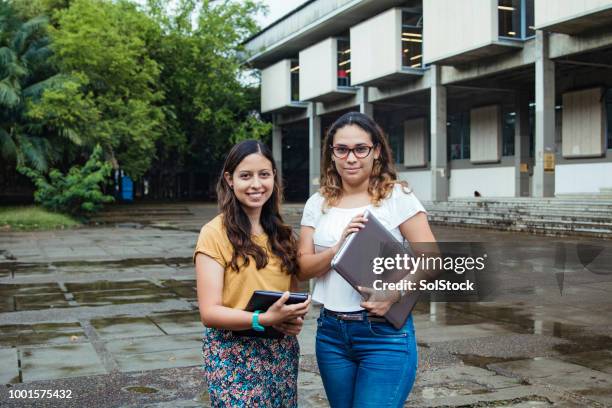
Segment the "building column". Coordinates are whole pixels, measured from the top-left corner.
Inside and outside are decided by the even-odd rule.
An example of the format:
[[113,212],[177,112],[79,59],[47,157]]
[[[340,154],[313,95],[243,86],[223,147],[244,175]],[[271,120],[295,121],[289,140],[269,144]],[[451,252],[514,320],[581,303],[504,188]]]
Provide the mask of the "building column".
[[282,171],[282,129],[278,122],[278,115],[273,115],[272,141],[272,152],[276,168],[278,174],[278,178],[284,187],[284,183]]
[[431,148],[431,160],[432,184],[431,197],[432,201],[447,201],[449,193],[447,149],[447,96],[446,89],[441,83],[441,67],[433,64],[430,69],[432,77],[430,95],[430,126]]
[[359,88],[358,95],[357,94],[359,105],[359,112],[367,115],[371,118],[373,118],[373,104],[368,102],[369,95],[368,94],[368,88],[364,86]]
[[555,126],[555,69],[554,62],[549,59],[549,38],[547,33],[537,29],[535,43],[536,48],[535,79],[535,145],[534,186],[533,197],[553,197],[555,185],[554,167],[546,169],[544,168],[545,160],[549,159],[549,164],[554,164],[555,146],[554,142]]
[[309,140],[309,195],[313,194],[319,190],[320,182],[321,144],[321,119],[316,112],[316,102],[311,102],[308,107]]
[[530,131],[529,120],[529,101],[528,94],[523,91],[516,92],[515,107],[515,129],[514,146],[515,168],[515,197],[524,197],[529,196],[530,189],[529,186],[529,135]]

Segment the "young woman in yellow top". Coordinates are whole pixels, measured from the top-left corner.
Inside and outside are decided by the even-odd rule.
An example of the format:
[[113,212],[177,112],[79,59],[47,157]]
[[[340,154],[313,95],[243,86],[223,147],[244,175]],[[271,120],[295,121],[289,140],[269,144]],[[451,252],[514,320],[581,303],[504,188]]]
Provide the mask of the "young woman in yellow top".
[[[227,157],[217,187],[217,192],[221,213],[201,229],[194,255],[196,268],[198,301],[201,318],[206,328],[203,339],[204,372],[213,406],[242,407],[264,406],[269,407],[297,407],[297,380],[299,349],[296,337],[302,325],[311,300],[295,305],[285,305],[290,289],[295,290],[297,269],[296,244],[291,227],[284,224],[279,212],[281,190],[273,158],[268,146],[250,139],[233,147]],[[284,296],[264,313],[243,311],[255,290],[285,291]],[[264,329],[270,326],[285,333],[285,337],[277,339],[234,336],[231,330]]]

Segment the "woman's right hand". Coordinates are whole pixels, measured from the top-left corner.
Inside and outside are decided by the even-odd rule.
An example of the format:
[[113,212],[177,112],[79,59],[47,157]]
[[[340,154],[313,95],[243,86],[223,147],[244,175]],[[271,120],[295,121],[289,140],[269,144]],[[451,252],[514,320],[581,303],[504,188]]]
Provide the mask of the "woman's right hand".
[[349,235],[360,230],[360,229],[365,227],[365,223],[368,221],[366,217],[365,219],[363,212],[353,217],[343,231],[340,239],[332,248],[335,255],[339,251],[342,245],[348,236]]
[[311,301],[310,295],[307,300],[301,303],[289,305],[285,304],[291,293],[287,291],[271,306],[270,306],[266,312],[260,314],[259,319],[260,324],[264,326],[272,326],[277,325],[283,322],[295,319],[299,317],[304,317],[309,309]]

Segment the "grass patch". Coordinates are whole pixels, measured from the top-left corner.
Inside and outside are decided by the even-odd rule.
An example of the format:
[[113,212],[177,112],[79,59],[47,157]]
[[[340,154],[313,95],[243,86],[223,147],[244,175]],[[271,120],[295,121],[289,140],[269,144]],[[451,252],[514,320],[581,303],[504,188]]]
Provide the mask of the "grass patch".
[[25,231],[40,230],[61,229],[73,227],[80,225],[80,222],[67,215],[51,212],[41,207],[35,206],[24,206],[20,207],[0,207],[0,229],[8,230]]

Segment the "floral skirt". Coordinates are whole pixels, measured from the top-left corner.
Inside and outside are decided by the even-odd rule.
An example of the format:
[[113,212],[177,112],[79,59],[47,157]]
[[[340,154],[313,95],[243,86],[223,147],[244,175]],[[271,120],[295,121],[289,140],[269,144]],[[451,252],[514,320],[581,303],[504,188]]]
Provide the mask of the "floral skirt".
[[211,328],[206,328],[203,337],[203,369],[211,401],[212,407],[279,407],[288,408],[297,407],[297,385],[299,346],[296,336],[286,336],[281,339],[269,339],[234,336],[231,331]]

